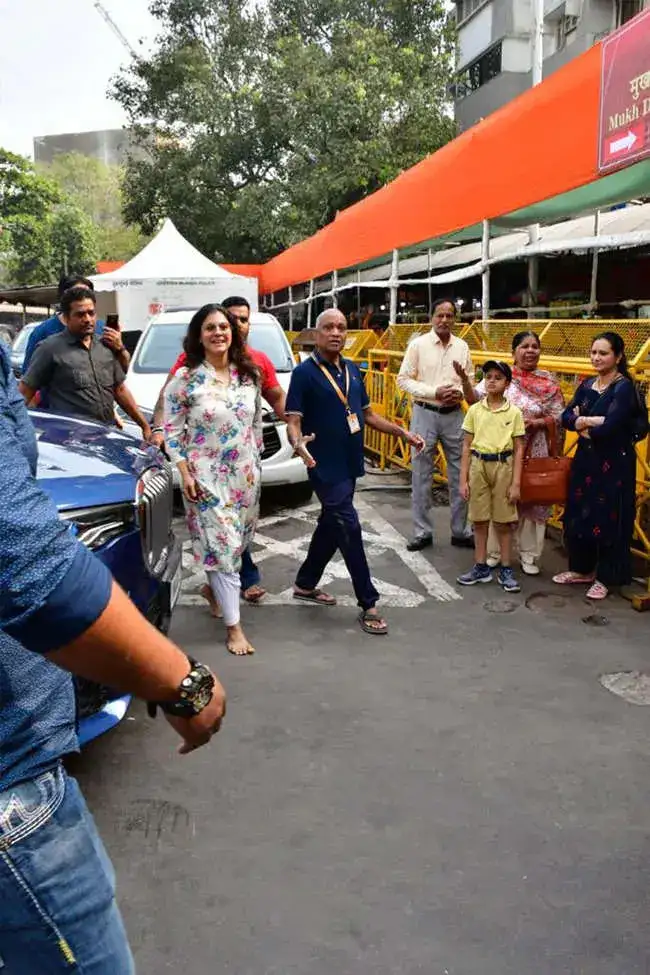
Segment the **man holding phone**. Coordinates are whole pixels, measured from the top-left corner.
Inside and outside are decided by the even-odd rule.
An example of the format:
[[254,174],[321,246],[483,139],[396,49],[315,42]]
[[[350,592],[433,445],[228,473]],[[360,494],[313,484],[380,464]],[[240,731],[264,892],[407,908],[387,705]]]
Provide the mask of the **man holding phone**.
[[[100,321],[96,321],[95,328],[95,334],[114,354],[122,369],[127,372],[130,361],[130,356],[123,343],[117,315],[109,315],[105,324]],[[23,374],[27,372],[32,358],[39,345],[48,338],[64,331],[65,326],[58,311],[56,314],[43,322],[33,330],[28,341],[23,363]],[[79,275],[73,274],[64,276],[59,280],[58,291],[59,302],[65,292],[74,287],[83,287],[93,291],[92,281]],[[41,405],[47,405],[42,400]]]
[[96,301],[94,292],[84,287],[76,287],[65,292],[61,301],[61,315],[65,331],[51,336],[40,345],[18,388],[29,405],[37,393],[46,393],[53,412],[114,425],[116,402],[141,429],[144,440],[151,439],[151,429],[125,384],[125,373],[115,355],[95,334],[95,311]]

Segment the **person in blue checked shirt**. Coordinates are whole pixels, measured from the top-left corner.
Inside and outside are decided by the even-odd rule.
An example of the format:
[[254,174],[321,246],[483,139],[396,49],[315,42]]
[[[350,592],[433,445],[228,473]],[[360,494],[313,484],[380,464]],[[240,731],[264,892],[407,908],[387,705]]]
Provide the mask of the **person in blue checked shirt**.
[[293,598],[325,606],[336,605],[336,597],[317,588],[323,573],[337,550],[341,552],[351,578],[360,609],[359,620],[362,630],[371,635],[386,635],[388,624],[375,607],[380,595],[373,585],[364,549],[360,522],[353,503],[356,479],[364,474],[363,443],[364,425],[404,439],[418,451],[425,447],[423,439],[373,412],[357,365],[341,356],[347,333],[347,320],[339,309],[327,309],[316,320],[314,353],[293,371],[285,409],[290,442],[307,467],[310,480],[322,506],[317,526],[310,543],[307,557],[297,573]]
[[[75,696],[69,672],[159,703],[168,721],[184,741],[179,750],[184,754],[208,742],[219,727],[225,711],[225,695],[214,674],[188,657],[150,624],[115,583],[103,563],[74,538],[35,479],[37,444],[31,421],[12,374],[8,352],[0,345],[0,547],[0,970],[3,975],[56,975],[73,972],[91,972],[95,975],[134,975],[133,961],[115,897],[112,867],[75,780],[65,774],[62,757],[77,750]],[[192,686],[192,709],[182,700],[188,678]]]

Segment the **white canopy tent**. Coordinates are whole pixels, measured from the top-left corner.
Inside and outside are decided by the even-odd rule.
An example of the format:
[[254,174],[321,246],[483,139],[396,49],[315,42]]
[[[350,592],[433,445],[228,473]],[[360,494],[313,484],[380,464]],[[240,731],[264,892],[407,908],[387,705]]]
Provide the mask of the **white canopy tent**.
[[168,217],[159,232],[140,253],[116,271],[94,276],[92,280],[98,296],[98,310],[103,315],[118,312],[123,329],[130,331],[141,331],[152,316],[168,309],[198,307],[209,302],[218,302],[232,295],[240,295],[248,300],[253,310],[258,309],[258,283],[257,278],[234,274],[208,259],[181,235]]

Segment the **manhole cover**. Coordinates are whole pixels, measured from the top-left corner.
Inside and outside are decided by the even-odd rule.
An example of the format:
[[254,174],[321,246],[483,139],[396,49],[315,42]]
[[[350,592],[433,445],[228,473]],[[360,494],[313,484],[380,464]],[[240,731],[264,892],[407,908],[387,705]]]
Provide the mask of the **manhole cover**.
[[499,599],[491,600],[484,603],[484,609],[488,612],[498,614],[502,614],[514,612],[521,604],[513,600]]
[[577,616],[582,617],[586,609],[591,608],[591,604],[578,594],[573,595],[562,592],[545,592],[541,591],[531,594],[525,601],[526,608],[535,613],[558,617]]
[[599,680],[602,686],[629,703],[641,706],[650,704],[650,676],[638,671],[621,672],[602,675]]

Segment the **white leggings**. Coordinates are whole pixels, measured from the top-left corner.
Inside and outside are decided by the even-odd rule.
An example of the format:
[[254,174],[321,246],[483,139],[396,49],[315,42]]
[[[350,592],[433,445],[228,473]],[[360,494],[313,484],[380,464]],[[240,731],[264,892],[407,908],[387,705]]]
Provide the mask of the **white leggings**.
[[207,574],[212,593],[222,608],[224,622],[226,626],[234,626],[240,622],[240,578],[239,573],[224,573],[210,570]]

